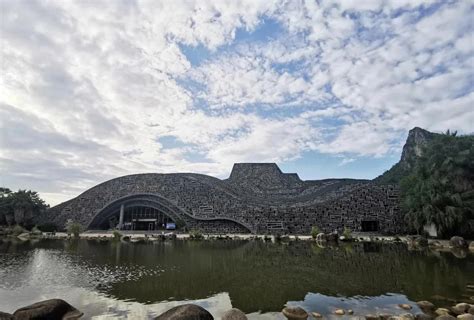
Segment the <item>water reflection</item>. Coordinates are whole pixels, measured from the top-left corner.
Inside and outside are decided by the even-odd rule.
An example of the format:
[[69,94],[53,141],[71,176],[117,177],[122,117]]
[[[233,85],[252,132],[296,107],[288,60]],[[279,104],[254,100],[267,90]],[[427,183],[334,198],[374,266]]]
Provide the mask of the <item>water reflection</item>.
[[449,252],[409,251],[402,245],[374,245],[360,244],[322,247],[315,243],[297,242],[278,244],[248,241],[230,241],[196,242],[184,241],[143,244],[120,243],[89,240],[70,241],[45,240],[35,243],[29,242],[7,241],[0,242],[0,310],[12,312],[17,308],[45,298],[62,297],[86,313],[88,317],[99,315],[103,318],[132,316],[138,318],[151,318],[177,304],[193,301],[208,309],[216,316],[234,306],[256,317],[275,317],[285,304],[303,305],[307,310],[330,314],[333,308],[350,308],[360,313],[370,310],[391,310],[399,303],[427,299],[437,296],[462,299],[467,295],[466,285],[474,282],[474,255],[465,253],[460,260]]

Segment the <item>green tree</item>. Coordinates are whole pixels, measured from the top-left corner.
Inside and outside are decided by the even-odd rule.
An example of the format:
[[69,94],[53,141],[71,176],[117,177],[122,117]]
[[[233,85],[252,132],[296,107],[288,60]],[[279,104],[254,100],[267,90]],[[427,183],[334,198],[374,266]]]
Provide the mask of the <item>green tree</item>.
[[474,219],[474,136],[457,136],[457,132],[448,131],[443,135],[439,135],[428,144],[411,174],[403,178],[400,183],[402,192],[402,207],[405,211],[408,224],[415,230],[420,233],[424,225],[433,223],[437,228],[439,235],[447,236],[457,233],[470,233],[474,230],[469,230],[468,221]]
[[73,221],[72,219],[68,219],[68,220],[66,223],[66,230],[69,236],[70,235],[72,234],[74,237],[75,238],[79,238],[80,233],[82,232],[83,228],[81,224]]
[[10,203],[10,199],[12,192],[9,188],[0,187],[0,225],[5,224],[10,225],[14,224],[14,220],[13,211]]
[[30,222],[34,215],[39,213],[48,207],[42,199],[41,199],[36,191],[26,190],[17,190],[19,191],[10,194],[8,198],[9,198],[9,203],[13,211],[14,217],[15,222],[20,225],[24,225]]

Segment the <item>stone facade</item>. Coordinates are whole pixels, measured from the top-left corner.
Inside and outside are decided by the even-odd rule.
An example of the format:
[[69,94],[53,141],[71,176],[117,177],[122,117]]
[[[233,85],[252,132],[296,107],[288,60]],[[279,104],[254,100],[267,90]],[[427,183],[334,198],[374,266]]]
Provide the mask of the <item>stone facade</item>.
[[398,187],[387,185],[378,185],[368,180],[334,179],[303,181],[295,174],[282,173],[276,164],[270,163],[236,163],[229,178],[222,180],[209,176],[189,173],[169,174],[140,174],[121,177],[107,181],[88,190],[77,197],[50,209],[39,222],[52,222],[62,227],[68,219],[74,219],[90,229],[97,228],[103,220],[117,214],[121,204],[152,207],[161,211],[174,220],[181,220],[190,228],[200,229],[204,232],[235,232],[308,234],[313,226],[317,226],[324,231],[342,230],[345,226],[355,231],[362,231],[365,221],[374,224],[381,233],[393,233],[400,232],[403,225],[399,211]]

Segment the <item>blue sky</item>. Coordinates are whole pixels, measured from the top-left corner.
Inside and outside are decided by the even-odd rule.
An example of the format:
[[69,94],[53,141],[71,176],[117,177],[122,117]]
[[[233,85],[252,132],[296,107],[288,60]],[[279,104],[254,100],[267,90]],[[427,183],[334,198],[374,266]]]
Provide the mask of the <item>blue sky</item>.
[[142,172],[196,172],[227,178],[234,162],[276,162],[284,172],[297,172],[302,179],[342,178],[374,178],[397,162],[409,129],[418,126],[433,131],[457,130],[465,134],[474,132],[474,72],[473,5],[471,1],[398,0],[274,1],[99,1],[1,1],[2,68],[0,106],[0,167],[3,185],[13,189],[28,188],[36,190],[52,204],[65,200],[104,180],[123,175]]

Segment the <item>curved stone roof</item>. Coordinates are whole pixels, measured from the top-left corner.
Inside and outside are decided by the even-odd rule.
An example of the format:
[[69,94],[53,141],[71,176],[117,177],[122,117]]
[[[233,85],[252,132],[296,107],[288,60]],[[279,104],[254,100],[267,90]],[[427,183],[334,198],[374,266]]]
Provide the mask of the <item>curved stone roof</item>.
[[[254,232],[265,229],[269,225],[279,225],[279,221],[297,220],[299,215],[304,217],[313,211],[315,219],[320,215],[320,225],[325,225],[324,210],[347,206],[346,212],[353,211],[357,213],[357,202],[365,203],[368,195],[375,200],[379,209],[386,213],[389,202],[389,189],[394,191],[393,187],[377,186],[366,180],[338,179],[303,181],[295,174],[282,173],[276,164],[270,163],[263,164],[242,163],[234,165],[230,178],[222,180],[206,175],[189,173],[159,174],[154,173],[129,175],[113,179],[100,184],[84,192],[77,197],[50,209],[42,220],[53,222],[61,226],[70,218],[86,226],[90,226],[95,217],[102,214],[111,203],[118,203],[129,196],[139,199],[141,195],[154,196],[153,203],[171,208],[187,223],[199,227],[199,223],[214,220],[228,220]],[[285,229],[306,230],[308,226],[293,227],[286,221],[281,228]],[[352,201],[355,206],[348,206]]]

